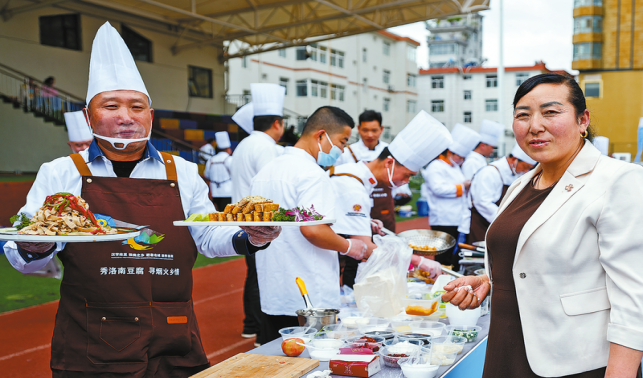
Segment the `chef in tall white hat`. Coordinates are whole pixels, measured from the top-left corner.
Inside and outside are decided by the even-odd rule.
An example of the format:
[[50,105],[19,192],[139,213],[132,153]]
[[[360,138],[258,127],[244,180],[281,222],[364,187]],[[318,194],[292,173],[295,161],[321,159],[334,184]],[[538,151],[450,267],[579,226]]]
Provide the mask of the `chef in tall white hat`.
[[[335,232],[350,239],[359,239],[366,243],[370,253],[376,246],[372,241],[372,235],[380,232],[383,223],[376,219],[371,219],[372,200],[370,196],[377,183],[384,183],[392,189],[405,184],[426,165],[452,143],[452,138],[445,126],[424,111],[420,111],[396,137],[389,146],[384,148],[378,157],[368,162],[364,161],[345,164],[332,168],[329,172],[336,196],[336,209],[337,221],[332,227]],[[411,263],[436,276],[440,273],[440,265],[431,260],[427,260],[415,255]],[[352,287],[352,282],[342,281]]]
[[[82,197],[94,214],[105,214],[115,220],[146,226],[140,238],[100,243],[8,243],[3,247],[8,260],[16,270],[27,273],[40,269],[57,254],[65,268],[51,346],[51,367],[53,377],[104,377],[108,376],[147,377],[191,376],[209,367],[209,361],[204,351],[192,303],[192,269],[198,252],[209,257],[251,254],[265,248],[280,232],[280,228],[175,227],[172,222],[196,213],[202,214],[216,211],[208,196],[208,187],[199,175],[197,165],[178,157],[157,151],[148,140],[152,126],[151,100],[131,55],[120,35],[108,22],[98,30],[92,46],[86,116],[95,138],[87,150],[43,164],[20,212],[32,218],[48,196],[60,192]],[[91,219],[90,224],[100,238],[105,231],[103,224]],[[140,253],[142,249],[153,250],[153,254]]]
[[230,138],[227,131],[215,132],[216,148],[216,154],[207,161],[205,168],[204,175],[210,182],[210,193],[214,204],[218,211],[223,211],[226,205],[231,203],[232,185],[231,179],[232,161],[232,154]]
[[87,149],[93,140],[93,137],[82,110],[80,111],[64,113],[64,116],[69,138],[68,144],[73,153],[76,153]]
[[595,138],[594,136],[593,144],[601,153],[602,154],[606,156],[609,156],[609,138],[601,136],[596,136]]
[[500,202],[510,185],[522,175],[532,169],[538,163],[532,159],[516,144],[513,148],[510,155],[503,157],[479,170],[473,178],[467,199],[468,212],[467,210],[458,231],[467,235],[467,242],[470,244],[477,241],[483,241],[490,223],[495,219]]
[[492,154],[495,148],[498,147],[499,140],[504,132],[504,126],[496,122],[484,119],[482,122],[479,131],[480,141],[476,147],[467,156],[461,167],[466,180],[471,180],[473,176],[478,170],[487,165],[487,160]]
[[[232,187],[232,201],[237,202],[246,196],[254,195],[250,190],[252,180],[263,167],[281,154],[276,144],[282,136],[285,130],[283,115],[283,107],[285,96],[285,88],[277,84],[263,83],[251,83],[252,103],[240,108],[233,118],[245,131],[250,130],[250,135],[241,141],[234,151],[231,171]],[[258,336],[262,316],[260,308],[260,302],[255,262],[254,256],[246,256],[246,262],[248,267],[244,290],[244,310],[245,316],[243,329],[241,334],[242,338],[252,338]],[[252,110],[252,130],[248,121]]]
[[[464,162],[465,158],[480,142],[480,134],[461,124],[456,124],[451,133],[453,140],[452,144],[436,159],[432,161],[422,173],[428,193],[429,215],[429,221],[431,229],[446,232],[458,240],[458,233],[457,229],[462,219],[466,206],[466,194],[471,181],[464,178],[460,165]],[[453,251],[448,251],[436,256],[436,260],[445,265],[453,265],[457,269],[459,260],[454,257]]]

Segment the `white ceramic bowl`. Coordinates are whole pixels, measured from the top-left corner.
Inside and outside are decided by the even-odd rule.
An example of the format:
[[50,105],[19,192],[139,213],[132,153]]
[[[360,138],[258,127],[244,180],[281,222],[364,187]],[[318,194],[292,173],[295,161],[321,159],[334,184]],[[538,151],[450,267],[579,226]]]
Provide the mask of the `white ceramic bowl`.
[[[440,365],[431,365],[428,363],[411,364],[411,360],[407,358],[403,358],[398,360],[398,364],[401,368],[403,373],[406,378],[434,378]],[[421,355],[420,358],[421,358],[425,355]]]
[[470,310],[461,310],[456,306],[455,306],[450,303],[446,303],[446,314],[449,320],[450,325],[454,325],[475,326],[481,314],[481,310],[480,307]]

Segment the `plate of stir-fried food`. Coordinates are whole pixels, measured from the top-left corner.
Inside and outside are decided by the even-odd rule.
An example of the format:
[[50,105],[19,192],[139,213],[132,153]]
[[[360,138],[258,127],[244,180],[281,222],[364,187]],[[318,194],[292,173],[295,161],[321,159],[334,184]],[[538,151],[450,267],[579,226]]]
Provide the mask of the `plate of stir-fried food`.
[[24,213],[12,217],[11,221],[16,227],[0,228],[0,240],[27,242],[83,242],[124,240],[138,236],[141,231],[136,228],[110,226],[107,220],[91,212],[86,201],[79,196],[68,193],[57,193],[46,198],[41,208],[30,218]]

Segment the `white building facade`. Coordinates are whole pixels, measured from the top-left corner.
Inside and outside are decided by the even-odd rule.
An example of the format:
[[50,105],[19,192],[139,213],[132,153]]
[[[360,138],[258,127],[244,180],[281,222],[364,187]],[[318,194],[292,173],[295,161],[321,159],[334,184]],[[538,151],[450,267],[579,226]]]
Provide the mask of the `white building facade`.
[[[478,132],[481,120],[486,119],[498,122],[505,126],[505,140],[498,146],[498,155],[502,156],[513,147],[515,142],[512,130],[513,110],[512,102],[516,91],[520,84],[530,77],[542,73],[551,72],[542,61],[533,66],[515,67],[505,67],[504,88],[498,88],[497,68],[470,67],[461,69],[455,67],[420,70],[418,78],[419,108],[428,112],[450,129],[457,123],[468,126]],[[504,98],[506,102],[504,114],[499,114],[498,109],[499,90],[503,90]],[[569,75],[564,70],[555,72]]]
[[286,88],[284,115],[288,125],[295,125],[300,132],[307,117],[320,107],[329,105],[342,108],[357,122],[359,114],[368,109],[382,112],[384,131],[382,138],[389,142],[418,112],[416,48],[421,44],[416,41],[385,31],[380,31],[341,38],[301,47],[295,47],[228,60],[229,79],[227,100],[240,106],[250,101],[250,83],[262,82],[280,84]]

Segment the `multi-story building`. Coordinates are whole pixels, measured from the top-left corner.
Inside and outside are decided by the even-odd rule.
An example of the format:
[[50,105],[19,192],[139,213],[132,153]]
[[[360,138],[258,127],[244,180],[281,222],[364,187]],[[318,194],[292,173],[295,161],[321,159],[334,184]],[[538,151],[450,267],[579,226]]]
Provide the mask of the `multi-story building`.
[[591,123],[597,130],[597,134],[608,137],[610,141],[609,153],[631,153],[633,157],[637,151],[637,131],[639,120],[643,115],[643,51],[643,19],[641,15],[643,4],[639,1],[601,0],[575,0],[573,14],[574,19],[573,52],[572,68],[579,70],[578,81],[585,94],[591,115]]
[[286,88],[284,115],[288,125],[295,125],[300,132],[308,115],[321,106],[330,105],[342,108],[356,121],[360,113],[367,109],[372,109],[382,113],[385,129],[383,140],[390,141],[418,112],[416,49],[421,43],[386,31],[378,31],[297,47],[290,48],[229,60],[229,80],[228,101],[241,105],[250,101],[250,84],[257,82],[278,83]]
[[[541,73],[550,72],[542,61],[532,66],[505,67],[504,88],[498,88],[497,68],[477,67],[467,67],[463,69],[455,67],[433,68],[419,71],[418,83],[419,93],[419,109],[424,109],[450,129],[457,123],[468,126],[477,131],[483,118],[501,123],[506,127],[504,143],[500,143],[497,154],[502,155],[511,149],[515,143],[511,128],[513,116],[511,104],[518,86],[528,78]],[[499,114],[498,107],[499,90],[502,90],[506,104],[504,114]],[[564,71],[557,71],[559,73],[570,75]]]
[[453,16],[446,19],[432,20],[426,22],[426,28],[430,33],[427,39],[427,43],[429,48],[429,56],[428,60],[429,68],[476,66],[480,66],[482,62],[482,16],[477,14],[472,14]]

